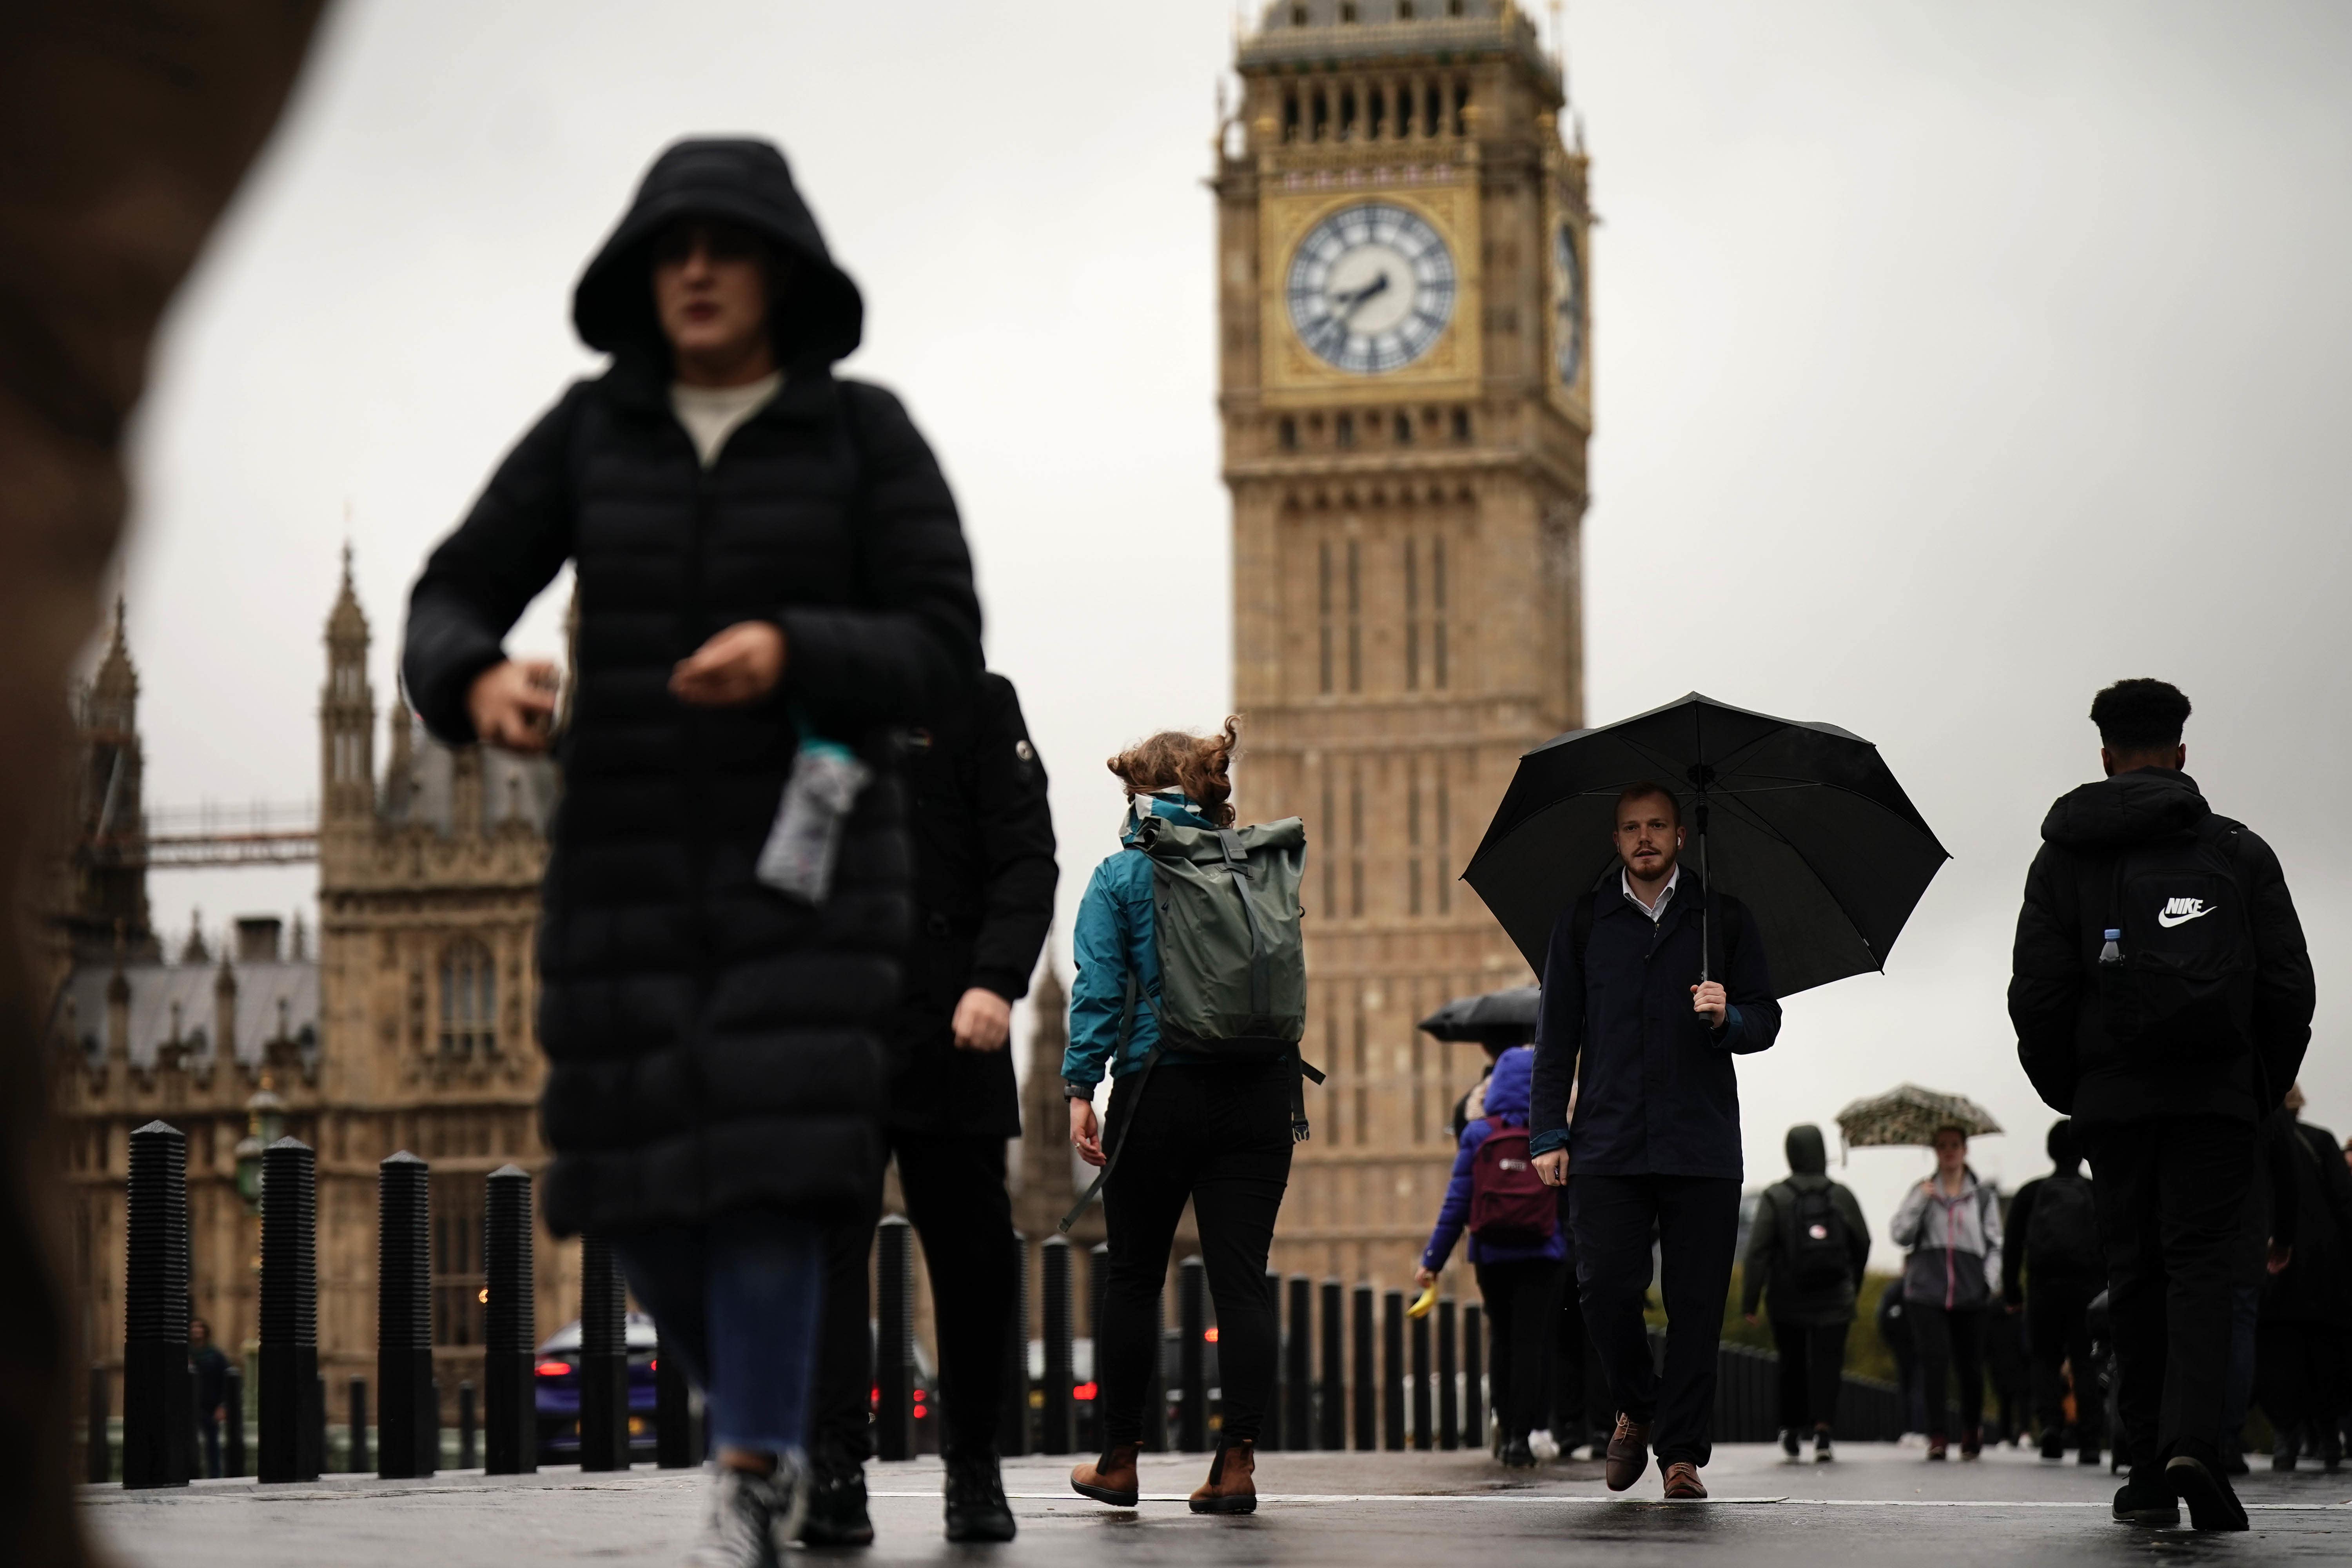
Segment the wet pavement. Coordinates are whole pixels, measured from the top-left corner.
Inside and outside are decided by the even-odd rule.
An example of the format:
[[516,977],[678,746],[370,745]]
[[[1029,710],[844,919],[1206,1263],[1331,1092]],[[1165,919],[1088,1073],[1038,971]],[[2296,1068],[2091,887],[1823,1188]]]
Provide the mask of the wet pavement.
[[[2240,1486],[2254,1522],[2249,1535],[2220,1537],[2119,1526],[2107,1514],[2116,1480],[2101,1468],[2042,1463],[2028,1451],[1995,1450],[1979,1463],[1927,1464],[1919,1448],[1850,1445],[1833,1466],[1787,1463],[1775,1447],[1720,1446],[1704,1477],[1714,1496],[1705,1503],[1664,1503],[1654,1467],[1630,1493],[1607,1493],[1595,1463],[1554,1464],[1517,1477],[1473,1454],[1265,1454],[1259,1462],[1260,1511],[1244,1519],[1194,1518],[1182,1500],[1205,1474],[1205,1456],[1147,1456],[1139,1509],[1113,1510],[1067,1493],[1068,1460],[1028,1458],[1005,1468],[1022,1535],[1010,1548],[950,1548],[940,1540],[937,1460],[868,1467],[878,1542],[864,1552],[818,1553],[880,1565],[997,1559],[1026,1564],[1241,1564],[1532,1563],[1803,1565],[1881,1560],[2096,1565],[2216,1561],[2352,1563],[2352,1474],[2258,1472]],[[258,1487],[250,1480],[203,1482],[181,1490],[125,1493],[118,1487],[85,1488],[86,1514],[100,1544],[125,1568],[311,1568],[317,1564],[424,1564],[449,1568],[568,1562],[648,1568],[676,1564],[691,1532],[703,1479],[691,1471],[588,1476],[566,1467],[520,1479],[457,1472],[422,1482],[331,1476],[313,1485]]]

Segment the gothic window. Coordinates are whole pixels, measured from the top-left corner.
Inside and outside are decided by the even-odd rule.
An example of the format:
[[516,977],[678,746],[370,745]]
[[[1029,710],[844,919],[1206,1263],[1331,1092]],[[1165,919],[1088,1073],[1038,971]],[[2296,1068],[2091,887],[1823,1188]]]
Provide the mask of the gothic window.
[[1442,100],[1440,88],[1433,82],[1425,88],[1423,134],[1426,137],[1435,137],[1439,132],[1442,121]]
[[1447,578],[1445,540],[1441,536],[1432,540],[1431,564],[1432,641],[1434,686],[1441,690],[1448,687]]
[[1311,140],[1317,142],[1325,141],[1329,122],[1329,100],[1325,90],[1318,88],[1313,94],[1311,101]]
[[1421,632],[1417,543],[1410,535],[1403,540],[1404,624],[1404,684],[1408,691],[1419,689],[1421,664]]
[[1318,542],[1318,584],[1319,691],[1328,696],[1334,689],[1334,635],[1333,619],[1334,597],[1332,549],[1329,541]]
[[485,1197],[484,1177],[467,1174],[435,1175],[429,1179],[432,1213],[430,1273],[433,1343],[463,1347],[481,1344],[486,1282],[482,1258],[480,1217]]
[[1458,444],[1467,444],[1471,438],[1471,425],[1469,413],[1466,408],[1457,407],[1452,411],[1452,437]]
[[1397,19],[1401,21],[1410,21],[1414,19],[1414,8],[1413,0],[1399,0],[1397,10]]
[[1421,852],[1423,846],[1423,798],[1420,768],[1413,764],[1408,788],[1408,843],[1410,851],[1407,881],[1407,905],[1409,915],[1419,916],[1423,911],[1423,863]]
[[1437,868],[1434,879],[1437,912],[1442,916],[1450,910],[1451,874],[1450,815],[1450,793],[1445,774],[1443,756],[1439,758],[1435,801],[1435,849]]
[[1358,106],[1357,93],[1353,88],[1342,89],[1339,99],[1339,136],[1342,141],[1353,139],[1357,132]]
[[1295,91],[1285,94],[1282,140],[1286,142],[1294,142],[1298,140],[1300,129],[1300,107],[1298,96]]
[[440,1044],[443,1055],[459,1056],[496,1050],[496,975],[494,960],[488,948],[476,939],[460,939],[445,950],[441,959]]
[[1353,1094],[1354,1141],[1359,1144],[1367,1143],[1370,1126],[1370,1105],[1369,1086],[1366,1080],[1368,1070],[1368,1053],[1367,1032],[1362,996],[1360,991],[1356,994],[1353,1021],[1351,1069],[1355,1083]]
[[1342,0],[1339,9],[1339,21],[1343,24],[1354,24],[1358,19],[1358,5],[1351,0]]
[[1346,592],[1347,689],[1352,694],[1361,690],[1360,582],[1360,548],[1358,541],[1349,540],[1346,551]]
[[1352,447],[1355,443],[1355,419],[1351,413],[1342,413],[1337,416],[1335,423],[1335,437],[1337,445],[1342,447]]
[[1466,110],[1470,98],[1469,89],[1465,83],[1457,82],[1454,87],[1453,100],[1452,134],[1459,138],[1466,133]]
[[1360,919],[1364,914],[1364,795],[1360,761],[1350,763],[1349,813],[1349,917]]
[[[1323,767],[1321,800],[1322,807],[1320,826],[1321,834],[1333,845],[1339,841],[1339,821],[1336,808],[1335,787],[1329,766],[1327,763]],[[1325,856],[1321,858],[1324,910],[1327,918],[1337,919],[1340,912],[1339,906],[1336,856]]]
[[1392,423],[1392,434],[1394,441],[1400,445],[1409,445],[1412,439],[1412,423],[1408,414],[1400,411],[1394,416]]
[[1285,450],[1296,450],[1298,446],[1298,432],[1296,420],[1289,416],[1284,416],[1277,423],[1277,437],[1279,446]]
[[1384,135],[1386,109],[1386,96],[1384,90],[1377,86],[1369,89],[1367,112],[1368,136],[1377,141]]
[[1304,5],[1294,5],[1290,10],[1291,25],[1297,27],[1303,27],[1308,26],[1308,7]]

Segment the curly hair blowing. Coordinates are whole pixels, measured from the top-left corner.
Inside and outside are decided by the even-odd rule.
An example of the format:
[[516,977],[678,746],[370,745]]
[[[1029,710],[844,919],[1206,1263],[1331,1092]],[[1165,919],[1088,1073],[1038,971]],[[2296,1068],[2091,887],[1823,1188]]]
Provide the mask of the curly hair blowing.
[[1180,787],[1209,821],[1220,826],[1233,826],[1236,815],[1231,805],[1230,763],[1238,742],[1238,717],[1228,716],[1220,732],[1203,736],[1180,731],[1160,731],[1108,759],[1106,765],[1124,784],[1128,796]]

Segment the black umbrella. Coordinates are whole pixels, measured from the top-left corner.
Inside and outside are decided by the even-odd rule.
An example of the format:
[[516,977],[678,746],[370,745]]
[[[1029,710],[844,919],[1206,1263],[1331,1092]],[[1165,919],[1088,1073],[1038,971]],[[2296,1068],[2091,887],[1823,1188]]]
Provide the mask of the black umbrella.
[[1539,974],[1557,914],[1618,865],[1611,837],[1618,793],[1629,784],[1651,780],[1675,790],[1692,838],[1685,858],[1713,887],[1743,900],[1763,938],[1776,989],[1782,996],[1884,965],[1885,955],[1947,854],[1871,743],[1834,725],[1792,721],[1751,712],[1693,693],[1675,702],[1603,728],[1569,732],[1527,753],[1465,876]]
[[1485,1041],[1491,1036],[1531,1037],[1536,1023],[1540,987],[1527,985],[1449,1000],[1418,1023],[1417,1028],[1442,1041]]

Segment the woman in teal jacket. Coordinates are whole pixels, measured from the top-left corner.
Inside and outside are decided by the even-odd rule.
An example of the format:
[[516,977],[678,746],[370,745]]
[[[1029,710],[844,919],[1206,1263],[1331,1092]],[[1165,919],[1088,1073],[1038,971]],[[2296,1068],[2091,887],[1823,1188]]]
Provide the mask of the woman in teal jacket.
[[[1254,1450],[1275,1376],[1277,1329],[1264,1274],[1292,1156],[1291,1097],[1298,1068],[1291,1058],[1213,1059],[1161,1050],[1147,1079],[1143,1069],[1160,1040],[1155,1016],[1160,987],[1150,858],[1132,847],[1139,823],[1150,814],[1203,829],[1233,826],[1229,762],[1238,736],[1231,719],[1219,735],[1161,732],[1109,762],[1129,796],[1122,848],[1096,868],[1076,920],[1068,1048],[1062,1066],[1073,1143],[1091,1165],[1105,1165],[1107,1141],[1120,1155],[1102,1191],[1109,1256],[1097,1349],[1103,1454],[1072,1474],[1078,1493],[1118,1507],[1135,1507],[1139,1492],[1136,1462],[1157,1340],[1158,1305],[1175,1231],[1188,1200],[1192,1205],[1216,1314],[1223,1421],[1207,1483],[1191,1497],[1193,1512],[1244,1513],[1255,1510]],[[1107,1135],[1091,1104],[1108,1062],[1113,1081]]]

